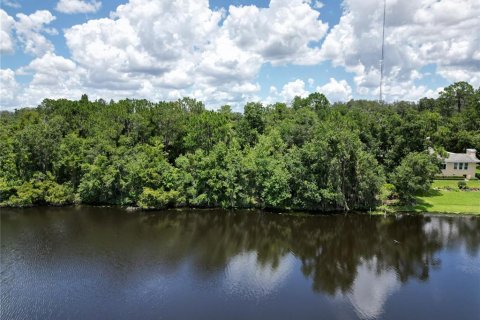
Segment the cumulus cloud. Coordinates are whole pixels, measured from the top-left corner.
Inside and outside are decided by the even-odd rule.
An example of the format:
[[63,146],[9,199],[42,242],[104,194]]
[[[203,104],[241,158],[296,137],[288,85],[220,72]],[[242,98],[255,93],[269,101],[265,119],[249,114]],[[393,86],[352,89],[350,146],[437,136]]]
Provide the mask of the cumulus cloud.
[[352,89],[346,80],[342,80],[338,81],[334,78],[330,78],[329,82],[322,86],[317,86],[316,91],[324,94],[330,102],[344,102],[352,99]]
[[300,79],[295,79],[295,80],[288,82],[281,87],[283,88],[279,91],[275,86],[271,86],[269,90],[269,96],[262,101],[266,104],[269,104],[277,102],[291,103],[296,96],[303,97],[308,96],[311,92],[305,88],[305,82]]
[[270,86],[269,96],[264,101],[264,103],[268,104],[280,101],[282,102],[291,103],[296,96],[305,97],[314,92],[319,92],[324,94],[330,102],[344,102],[352,99],[352,89],[346,80],[337,80],[333,78],[330,78],[329,82],[321,86],[317,86],[314,90],[313,87],[314,80],[310,78],[307,80],[308,86],[308,90],[304,81],[300,79],[297,79],[284,84],[280,91],[274,86]]
[[[475,57],[480,45],[480,34],[472,30],[480,30],[480,2],[473,0],[456,1],[452,0],[427,0],[406,2],[397,0],[388,1],[387,7],[385,37],[385,71],[386,95],[394,94],[406,86],[413,87],[417,90],[422,90],[421,86],[415,87],[415,80],[422,76],[417,71],[423,66],[436,63],[438,72],[449,81],[467,80],[476,85],[480,85],[480,65]],[[335,66],[343,66],[348,71],[354,73],[357,92],[362,95],[372,95],[376,93],[380,78],[379,65],[382,27],[381,27],[383,8],[376,0],[344,0],[345,9],[339,23],[329,32],[322,46],[321,53],[323,59],[332,61]],[[423,90],[426,95],[428,90]]]
[[0,53],[4,54],[5,53],[12,53],[15,51],[14,46],[14,42],[12,36],[12,30],[14,27],[15,22],[13,18],[7,14],[4,10],[0,9]]
[[280,95],[283,99],[283,101],[287,102],[291,102],[295,96],[306,97],[309,93],[309,92],[305,90],[305,84],[303,80],[297,79],[294,81],[288,82],[288,83],[284,85],[280,93]]
[[100,1],[93,0],[89,1],[85,0],[60,0],[57,4],[55,8],[57,11],[68,14],[85,13],[92,13],[96,12],[100,9],[101,5]]
[[15,78],[15,74],[13,70],[9,69],[0,69],[0,84],[1,82],[0,91],[0,106],[3,107],[3,106],[8,107],[13,107],[17,105],[16,96],[19,86]]
[[[21,13],[14,19],[0,8],[0,53],[12,53],[17,44],[34,57],[31,63],[14,72],[32,74],[32,81],[16,91],[22,103],[38,104],[45,96],[64,97],[78,96],[79,92],[87,92],[89,96],[118,99],[122,98],[175,99],[188,95],[205,101],[208,106],[216,107],[226,103],[237,107],[249,100],[279,101],[290,102],[295,95],[304,96],[314,90],[322,91],[332,101],[343,101],[352,98],[374,98],[378,97],[380,45],[382,9],[377,0],[344,0],[343,5],[344,10],[339,24],[328,30],[327,24],[321,20],[322,2],[303,0],[271,0],[267,8],[234,5],[219,10],[210,8],[208,0],[131,0],[119,6],[108,17],[90,20],[63,30],[70,55],[61,58],[54,53],[54,46],[47,36],[57,32],[48,26],[56,19],[48,10],[40,10],[28,15]],[[435,75],[451,81],[467,80],[475,86],[480,85],[480,34],[472,31],[479,29],[480,2],[472,0],[430,0],[412,1],[388,0],[387,11],[384,89],[387,100],[408,99],[415,100],[424,96],[436,96],[439,90],[418,83],[423,77],[422,66],[435,65]],[[278,88],[272,87],[268,98],[258,96],[262,91],[258,76],[264,65],[314,65],[329,60],[335,67],[342,67],[353,76],[353,83],[332,78],[328,83],[321,85],[314,79],[294,80]],[[95,12],[102,6],[100,0],[59,0],[56,9],[64,13]]]
[[52,28],[47,28],[46,26],[56,19],[48,10],[39,10],[28,16],[22,13],[16,14],[17,20],[15,23],[15,28],[18,39],[22,43],[25,52],[33,55],[40,56],[48,52],[54,51],[54,46],[44,35],[44,33],[51,34],[56,34],[56,30]]
[[224,27],[228,30],[229,35],[236,45],[246,51],[257,53],[264,59],[274,64],[288,63],[307,64],[314,64],[320,60],[319,49],[311,46],[311,44],[317,42],[323,38],[328,28],[328,24],[322,22],[319,18],[320,14],[310,6],[309,2],[301,0],[271,0],[268,8],[259,8],[255,6],[229,7],[229,14],[224,23]]
[[254,6],[230,6],[228,12],[210,9],[208,1],[167,1],[133,0],[121,6],[108,18],[92,20],[65,30],[65,37],[73,60],[88,71],[86,87],[133,90],[143,88],[146,94],[149,89],[156,95],[175,97],[180,94],[188,94],[218,106],[224,103],[236,104],[255,97],[260,90],[256,78],[263,63],[269,62],[275,64],[288,63],[309,64],[319,59],[319,49],[311,45],[325,35],[328,26],[319,19],[319,13],[306,2],[300,0],[290,1],[272,0],[268,8],[260,9]]
[[37,104],[45,98],[66,98],[77,99],[84,92],[80,80],[84,75],[85,71],[81,69],[72,61],[63,57],[54,54],[49,52],[41,57],[35,58],[26,66],[19,68],[16,73],[20,75],[32,75],[32,81],[22,91],[17,98],[18,103],[24,106],[33,106]]
[[33,73],[33,79],[30,85],[36,85],[47,86],[60,83],[61,84],[73,76],[76,70],[76,66],[74,62],[70,60],[52,53],[47,53],[43,56],[33,60],[26,66],[19,69],[17,73],[24,74]]

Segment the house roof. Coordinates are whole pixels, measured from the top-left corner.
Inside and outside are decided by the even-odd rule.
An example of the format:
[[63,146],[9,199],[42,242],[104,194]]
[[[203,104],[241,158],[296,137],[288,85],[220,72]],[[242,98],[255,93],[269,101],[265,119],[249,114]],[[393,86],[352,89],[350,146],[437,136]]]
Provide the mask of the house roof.
[[475,157],[477,156],[473,155],[469,155],[464,153],[456,153],[446,152],[448,153],[448,157],[443,160],[446,162],[454,162],[473,163],[480,163],[480,160]]

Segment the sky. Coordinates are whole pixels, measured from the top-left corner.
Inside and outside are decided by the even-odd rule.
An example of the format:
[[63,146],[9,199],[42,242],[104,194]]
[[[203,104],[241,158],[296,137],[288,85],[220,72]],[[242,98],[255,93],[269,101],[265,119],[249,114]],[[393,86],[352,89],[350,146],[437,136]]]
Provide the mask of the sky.
[[[174,100],[187,96],[201,100],[212,110],[227,103],[240,111],[247,101],[290,103],[295,96],[305,96],[315,91],[324,93],[331,102],[355,99],[378,99],[379,92],[383,7],[383,0],[262,0],[209,0],[46,0],[38,1],[2,0],[0,11],[0,110],[37,106],[44,98],[65,98],[78,100],[84,92],[92,99],[117,100],[127,98],[148,99],[152,101]],[[384,99],[388,101],[405,100],[413,101],[423,97],[436,97],[442,88],[458,81],[467,81],[477,89],[480,84],[480,0],[386,0],[384,79]]]

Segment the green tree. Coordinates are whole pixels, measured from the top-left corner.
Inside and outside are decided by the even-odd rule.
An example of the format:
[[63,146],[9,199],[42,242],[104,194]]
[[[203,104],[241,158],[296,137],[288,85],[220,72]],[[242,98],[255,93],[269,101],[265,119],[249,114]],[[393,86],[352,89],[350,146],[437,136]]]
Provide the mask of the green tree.
[[262,208],[284,208],[289,207],[291,196],[291,192],[289,183],[291,178],[290,173],[287,168],[285,156],[286,152],[286,145],[282,140],[280,133],[276,130],[272,130],[267,134],[260,136],[258,144],[249,151],[244,161],[249,179],[248,189],[253,205]]
[[469,83],[465,82],[457,82],[447,87],[441,92],[438,100],[439,102],[440,110],[443,115],[451,115],[455,112],[459,113],[466,108],[465,107],[474,94],[474,89]]
[[414,152],[409,154],[403,159],[398,167],[396,167],[390,177],[390,181],[395,187],[401,201],[405,203],[413,203],[416,195],[423,192],[427,192],[430,188],[432,182],[436,174],[440,173],[438,160],[433,156],[423,153]]
[[266,125],[266,120],[265,118],[266,110],[261,103],[247,103],[244,108],[244,115],[240,122],[238,126],[238,136],[241,140],[242,144],[249,145],[254,145],[257,141],[259,135],[264,133]]
[[219,113],[212,111],[205,111],[198,115],[192,116],[189,119],[187,123],[186,132],[184,139],[184,145],[186,150],[190,151],[194,151],[197,149],[201,149],[206,151],[210,151],[214,145],[221,141],[226,142],[229,138],[231,134],[231,127],[225,114]]

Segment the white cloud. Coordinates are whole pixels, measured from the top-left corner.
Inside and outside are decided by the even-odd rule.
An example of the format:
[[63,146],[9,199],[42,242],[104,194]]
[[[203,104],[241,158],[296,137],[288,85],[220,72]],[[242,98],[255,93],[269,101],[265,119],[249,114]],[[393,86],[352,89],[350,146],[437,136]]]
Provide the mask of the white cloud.
[[[207,0],[165,1],[143,0],[130,0],[127,4],[121,5],[107,18],[90,20],[65,30],[66,43],[70,50],[71,60],[80,76],[75,76],[77,87],[71,87],[71,91],[82,90],[121,98],[140,95],[152,99],[175,99],[182,95],[190,95],[203,100],[209,105],[217,106],[227,103],[238,106],[248,100],[259,99],[256,94],[261,90],[256,78],[263,63],[283,64],[287,63],[310,64],[319,60],[319,49],[314,46],[326,33],[327,25],[319,19],[319,12],[311,7],[309,2],[301,1],[272,0],[268,8],[259,9],[253,6],[229,7],[229,12],[211,10]],[[64,74],[70,79],[71,75],[64,70],[55,75],[45,72],[48,63],[61,64],[59,58],[53,54],[53,45],[43,34],[49,31],[45,26],[56,18],[47,11],[38,11],[31,15],[18,14],[17,34],[26,51],[41,57],[18,72],[33,72],[33,82],[24,90],[31,92],[35,88],[50,86],[50,92],[45,87],[43,93],[66,93],[62,87],[64,83],[53,80]],[[294,87],[295,83],[286,86],[281,93],[283,99],[292,99],[292,95],[306,92]],[[69,11],[63,5],[74,2],[60,1],[56,10]]]
[[[91,20],[84,24],[74,26],[64,32],[73,60],[87,71],[86,86],[126,91],[143,88],[161,98],[185,94],[204,99],[208,103],[218,106],[224,103],[236,104],[254,98],[260,87],[255,80],[263,63],[294,63],[307,64],[318,59],[319,50],[310,47],[311,42],[317,41],[324,36],[327,26],[319,20],[319,13],[303,1],[271,1],[269,8],[259,9],[253,6],[243,7],[230,6],[228,15],[223,11],[210,10],[208,1],[168,1],[132,0],[127,4],[119,6],[110,18]],[[260,29],[252,33],[243,29],[248,26]],[[248,38],[257,35],[253,42]]]
[[16,97],[19,86],[15,78],[15,74],[13,70],[9,69],[0,69],[0,109],[11,107],[13,107],[17,105]]
[[21,8],[21,6],[17,1],[11,0],[3,0],[2,3],[3,4],[7,6],[12,8],[17,9]]
[[62,83],[65,81],[77,71],[75,63],[70,60],[52,53],[48,53],[41,57],[32,60],[28,66],[18,69],[18,73],[23,74],[33,73],[33,79],[30,85],[51,85],[57,83]]
[[463,81],[467,81],[472,84],[476,86],[480,86],[480,68],[478,65],[480,65],[480,61],[475,61],[473,65],[455,66],[457,65],[449,66],[439,66],[437,69],[437,73],[441,75],[445,78],[453,82]]
[[309,93],[309,92],[305,90],[305,84],[303,80],[297,79],[294,81],[289,82],[283,86],[282,90],[279,95],[281,96],[284,102],[291,102],[295,96],[306,97]]
[[0,9],[0,53],[12,53],[15,51],[13,38],[12,37],[12,30],[14,26],[15,22],[13,18],[7,14],[4,10]]
[[16,33],[18,38],[23,45],[25,52],[33,55],[40,56],[48,52],[54,51],[54,45],[41,33],[55,34],[57,30],[45,27],[56,19],[48,10],[39,10],[29,15],[27,15],[20,13],[16,15],[17,19],[15,26]]
[[37,104],[45,98],[63,98],[78,99],[83,92],[80,80],[85,71],[77,67],[75,63],[70,60],[49,52],[44,55],[31,61],[28,65],[17,70],[17,74],[22,75],[26,75],[31,74],[33,77],[32,81],[25,87],[17,99],[22,106],[33,106]]
[[309,2],[301,0],[271,0],[268,8],[259,8],[255,6],[229,7],[229,14],[225,20],[224,26],[228,31],[230,37],[236,45],[246,51],[258,54],[266,61],[276,64],[290,63],[303,64],[313,64],[318,62],[320,58],[318,49],[311,47],[311,44],[322,39],[326,33],[328,26],[319,19],[320,14],[310,6]]
[[247,82],[253,80],[259,71],[262,63],[259,55],[246,52],[237,47],[224,31],[220,30],[218,36],[212,40],[211,44],[206,47],[204,52],[199,57],[198,69],[199,75],[208,85],[215,86],[230,85],[237,82]]
[[197,62],[195,56],[198,51],[204,49],[209,40],[209,36],[214,30],[221,17],[221,13],[209,11],[206,1],[201,5],[195,0],[190,6],[175,2],[145,1],[133,0],[127,4],[119,6],[113,17],[89,21],[66,30],[65,35],[73,59],[83,66],[89,69],[91,75],[101,87],[106,82],[116,79],[122,82],[129,82],[140,78],[150,80],[154,78],[158,79],[165,75],[168,80],[176,81],[176,76],[185,79],[184,73],[192,71],[192,64]]
[[342,80],[338,81],[334,78],[330,78],[329,82],[322,86],[317,86],[316,91],[324,94],[330,102],[345,102],[352,99],[352,89],[346,80]]
[[324,7],[324,3],[323,3],[320,1],[316,0],[315,2],[314,0],[313,7],[316,9],[320,9]]
[[[474,59],[480,46],[480,33],[473,30],[480,30],[480,2],[473,0],[456,1],[452,0],[427,0],[406,2],[397,0],[387,1],[387,10],[385,36],[385,82],[392,92],[401,91],[407,86],[421,91],[421,85],[417,89],[414,82],[418,78],[421,67],[431,64],[436,64],[438,73],[450,81],[466,80],[476,86],[480,85],[480,64]],[[357,93],[372,97],[378,89],[380,73],[379,68],[381,37],[382,6],[375,0],[345,0],[345,11],[338,24],[327,35],[321,50],[323,59],[332,61],[335,66],[344,66],[348,72],[354,72]],[[396,97],[389,97],[386,90],[387,96],[391,101]]]
[[[344,80],[332,80],[321,86],[314,79],[294,80],[282,86],[270,88],[270,96],[265,100],[290,102],[295,95],[305,96],[316,87],[332,101],[344,101],[353,97],[378,98],[380,45],[382,9],[377,0],[344,0],[344,12],[339,23],[326,34],[328,27],[320,18],[322,3],[318,1],[294,0],[272,0],[267,8],[252,6],[231,6],[227,9],[211,10],[208,0],[132,0],[121,5],[106,18],[91,20],[64,30],[66,43],[70,51],[69,59],[55,56],[53,43],[46,37],[57,32],[48,26],[55,18],[49,11],[41,10],[29,15],[17,14],[16,21],[0,8],[1,28],[0,52],[13,52],[17,42],[26,52],[36,57],[29,65],[19,69],[17,73],[32,73],[32,81],[17,91],[22,103],[38,104],[46,96],[78,97],[77,93],[87,92],[89,96],[118,99],[127,97],[169,100],[188,95],[204,100],[208,106],[216,107],[226,103],[236,107],[249,100],[258,100],[261,89],[258,76],[264,64],[279,65],[311,65],[327,60],[353,74],[354,88]],[[471,30],[479,30],[480,2],[472,0],[427,0],[406,2],[398,0],[389,0],[387,7],[385,78],[384,92],[388,100],[405,99],[417,99],[425,95],[436,96],[437,90],[417,83],[425,75],[420,72],[424,66],[435,65],[436,75],[451,81],[467,80],[475,86],[480,85],[480,34]],[[57,10],[70,13],[98,9],[102,3],[98,0],[59,0]]]
[[302,79],[297,79],[287,83],[283,85],[282,89],[279,91],[275,86],[271,86],[269,90],[269,95],[266,99],[262,102],[266,104],[271,104],[276,102],[280,102],[291,103],[296,96],[305,97],[311,93],[305,88],[305,83]]
[[100,8],[102,4],[100,1],[92,0],[89,1],[85,0],[60,0],[57,4],[55,8],[57,11],[68,14],[85,13],[92,13],[97,12]]
[[269,104],[277,102],[282,102],[291,103],[296,96],[304,98],[314,91],[322,93],[328,98],[330,102],[338,102],[336,101],[344,102],[350,100],[352,97],[352,89],[346,80],[342,80],[338,81],[331,77],[329,82],[322,86],[317,86],[313,91],[313,86],[314,80],[310,78],[307,81],[309,85],[309,89],[307,89],[304,81],[300,79],[293,80],[283,85],[282,89],[279,91],[275,86],[271,86],[269,92],[269,96],[263,101],[265,104]]

